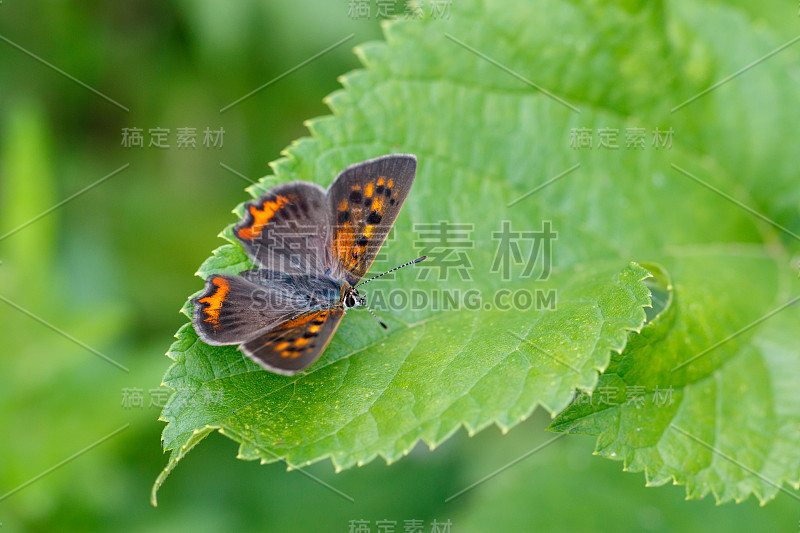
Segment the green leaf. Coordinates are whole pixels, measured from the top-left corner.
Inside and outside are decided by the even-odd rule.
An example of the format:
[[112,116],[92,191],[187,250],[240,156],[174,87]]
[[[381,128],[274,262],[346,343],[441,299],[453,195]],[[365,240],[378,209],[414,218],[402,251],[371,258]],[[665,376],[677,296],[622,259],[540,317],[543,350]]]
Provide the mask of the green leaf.
[[[583,394],[550,425],[554,431],[598,435],[597,454],[624,461],[625,470],[645,472],[648,485],[660,485],[670,481],[686,485],[687,496],[699,499],[711,491],[718,502],[743,500],[752,492],[763,502],[775,496],[784,482],[795,484],[800,477],[800,395],[796,392],[800,377],[800,340],[795,332],[800,315],[797,295],[800,284],[784,276],[784,286],[772,286],[767,293],[736,289],[730,284],[743,277],[778,279],[786,259],[751,253],[737,257],[729,268],[742,273],[720,272],[707,255],[685,258],[673,271],[679,280],[674,287],[663,272],[658,275],[669,297],[665,309],[629,342],[624,352],[613,359],[593,394]],[[771,307],[768,313],[753,312]]]
[[[165,449],[172,453],[166,472],[214,428],[240,443],[241,458],[286,462],[293,468],[328,456],[341,469],[381,456],[394,462],[421,438],[433,447],[462,426],[472,433],[494,422],[507,430],[541,404],[553,413],[565,407],[576,389],[591,392],[610,355],[625,349],[628,332],[640,329],[649,300],[643,281],[646,271],[630,261],[646,262],[661,280],[669,274],[675,287],[671,305],[656,305],[652,327],[674,313],[677,318],[664,340],[683,350],[647,358],[646,335],[632,337],[638,346],[625,352],[662,371],[687,358],[764,314],[789,295],[788,237],[758,217],[700,184],[699,180],[794,227],[788,204],[770,201],[738,167],[755,168],[769,161],[768,145],[733,160],[723,160],[754,133],[711,124],[727,85],[695,102],[697,113],[669,113],[672,107],[709,86],[708,63],[721,73],[729,64],[706,50],[698,67],[694,43],[716,35],[684,19],[695,12],[683,2],[667,12],[660,3],[501,2],[466,0],[453,4],[450,19],[398,21],[385,26],[386,42],[364,44],[356,50],[366,68],[342,77],[343,88],[326,99],[334,114],[308,122],[312,137],[297,140],[273,166],[274,174],[249,191],[254,195],[276,183],[299,179],[327,185],[345,165],[385,153],[408,152],[419,156],[418,178],[375,272],[411,259],[422,246],[413,224],[447,222],[467,225],[468,244],[459,256],[469,262],[468,278],[455,273],[440,280],[441,263],[435,263],[424,280],[412,269],[371,289],[371,298],[385,302],[393,289],[416,291],[428,304],[381,313],[392,331],[385,335],[365,313],[349,313],[322,360],[297,380],[264,373],[232,347],[210,347],[198,341],[189,323],[180,329],[170,355],[175,361],[163,381],[177,391],[163,412]],[[515,231],[538,231],[547,220],[559,234],[551,255],[553,274],[546,282],[523,277],[516,267],[506,280],[492,269],[499,245],[493,236],[505,223]],[[663,380],[654,378],[645,385],[681,388],[716,375],[755,342],[755,329]],[[688,472],[677,480],[723,494],[770,496],[769,491],[750,476],[720,468],[703,478],[692,462],[699,454],[676,455],[674,465]],[[501,290],[547,294],[552,288],[559,297],[556,311],[483,309]],[[200,277],[222,271],[234,273],[251,266],[228,229],[222,234],[228,241],[199,270]],[[575,128],[617,129],[619,149],[573,149],[569,139]],[[675,126],[673,147],[625,148],[626,128],[664,129]],[[744,382],[751,359],[743,359],[745,372],[729,376],[744,413],[757,412],[772,388],[755,390]],[[794,435],[785,432],[782,446],[773,450],[774,462],[792,467],[774,481],[796,481]],[[765,357],[796,366],[787,338],[758,344]],[[713,28],[748,28],[743,15],[717,6]],[[468,294],[481,294],[480,304],[447,311],[441,304],[443,294]],[[713,416],[700,409],[686,429],[706,438]],[[790,171],[775,164],[777,190],[786,191]],[[737,442],[737,455],[762,452],[753,439]],[[660,472],[659,458],[651,453],[636,464]],[[669,433],[675,447],[692,448],[692,438]],[[798,82],[778,71],[781,94]],[[620,428],[622,438],[635,438],[641,426]],[[660,72],[659,80],[642,74]],[[751,420],[755,432],[766,430]]]
[[200,341],[189,323],[181,329],[169,355],[176,361],[163,382],[177,391],[161,415],[170,422],[164,433],[165,447],[174,453],[157,486],[194,445],[215,429],[241,443],[239,457],[271,462],[281,459],[292,467],[330,457],[338,469],[367,462],[380,455],[390,462],[408,453],[420,438],[433,448],[463,424],[471,434],[494,422],[505,430],[526,418],[539,403],[552,412],[565,408],[577,387],[591,390],[613,351],[622,351],[630,331],[640,328],[646,317],[642,306],[649,305],[649,292],[642,280],[650,274],[634,263],[621,270],[599,266],[591,271],[567,272],[546,284],[558,288],[558,308],[551,310],[464,309],[438,312],[412,325],[390,317],[390,333],[382,334],[369,317],[350,314],[320,362],[300,377],[288,378],[261,370],[232,347],[210,347]]

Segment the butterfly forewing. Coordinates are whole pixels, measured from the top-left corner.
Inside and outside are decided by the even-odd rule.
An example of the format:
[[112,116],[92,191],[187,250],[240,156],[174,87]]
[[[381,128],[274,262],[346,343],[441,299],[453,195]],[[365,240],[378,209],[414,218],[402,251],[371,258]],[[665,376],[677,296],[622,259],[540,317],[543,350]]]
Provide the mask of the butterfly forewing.
[[342,171],[330,188],[328,194],[333,230],[332,246],[334,255],[338,260],[344,276],[351,285],[355,285],[369,269],[394,222],[410,190],[416,171],[416,159],[413,155],[397,154],[380,157],[353,165]]
[[326,193],[322,188],[315,184],[304,182],[292,182],[273,187],[256,200],[245,204],[245,216],[234,228],[234,234],[242,244],[249,257],[260,267],[274,271],[293,273],[322,273],[329,269],[333,261],[331,245],[331,231]]
[[267,370],[286,375],[292,375],[306,368],[318,359],[329,343],[344,314],[343,308],[336,308],[308,312],[286,321],[274,328],[241,345],[239,349],[246,355]]

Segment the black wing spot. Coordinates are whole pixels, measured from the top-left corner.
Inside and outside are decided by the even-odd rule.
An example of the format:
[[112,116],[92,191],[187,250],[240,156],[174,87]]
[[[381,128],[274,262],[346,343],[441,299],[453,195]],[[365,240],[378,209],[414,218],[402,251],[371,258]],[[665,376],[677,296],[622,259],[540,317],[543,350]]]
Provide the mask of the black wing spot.
[[347,210],[343,211],[340,211],[338,215],[338,223],[343,224],[350,220],[350,212]]
[[387,187],[384,192],[386,198],[390,197],[391,193],[391,189]]
[[389,202],[391,206],[395,205],[396,201],[393,197]]
[[362,247],[366,247],[369,242],[369,241],[366,237],[362,237],[355,243],[359,246]]
[[356,203],[361,202],[362,198],[362,196],[361,192],[354,190],[350,192],[349,199],[351,202]]
[[371,206],[373,200],[369,197],[368,197],[364,199],[364,206],[367,207]]
[[382,185],[378,185],[375,190],[376,194],[379,195],[384,193],[385,188],[386,187]]
[[371,211],[367,218],[367,223],[370,224],[378,224],[380,223],[382,218],[380,214],[376,211]]

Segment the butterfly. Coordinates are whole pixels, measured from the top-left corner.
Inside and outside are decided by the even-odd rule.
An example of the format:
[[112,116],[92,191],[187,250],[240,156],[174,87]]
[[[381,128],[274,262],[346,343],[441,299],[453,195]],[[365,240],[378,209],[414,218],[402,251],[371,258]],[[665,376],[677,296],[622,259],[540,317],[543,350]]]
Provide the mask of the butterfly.
[[257,199],[245,204],[245,217],[234,226],[233,232],[256,267],[233,275],[216,274],[208,277],[203,292],[193,299],[193,326],[202,341],[210,345],[239,345],[239,350],[262,367],[278,374],[293,375],[312,365],[325,350],[347,310],[365,306],[382,327],[387,328],[367,305],[356,287],[395,270],[425,260],[424,256],[363,281],[410,191],[416,172],[416,157],[408,154],[392,154],[361,162],[344,168],[327,190],[314,183],[299,181],[273,186]]

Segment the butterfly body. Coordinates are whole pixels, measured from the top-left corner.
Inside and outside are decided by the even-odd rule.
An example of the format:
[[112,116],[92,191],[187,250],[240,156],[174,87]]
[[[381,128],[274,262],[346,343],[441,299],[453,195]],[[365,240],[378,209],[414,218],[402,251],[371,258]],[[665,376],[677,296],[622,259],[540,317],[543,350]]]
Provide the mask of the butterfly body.
[[256,200],[245,204],[245,216],[234,228],[234,234],[256,267],[233,276],[220,274],[210,276],[202,293],[192,300],[194,305],[193,325],[202,341],[212,345],[238,344],[241,351],[261,366],[276,373],[291,375],[306,368],[318,359],[330,341],[346,310],[367,305],[356,287],[369,268],[395,220],[410,190],[416,172],[416,159],[413,155],[397,154],[374,159],[353,165],[342,171],[327,190],[309,182],[291,182],[271,188]]

